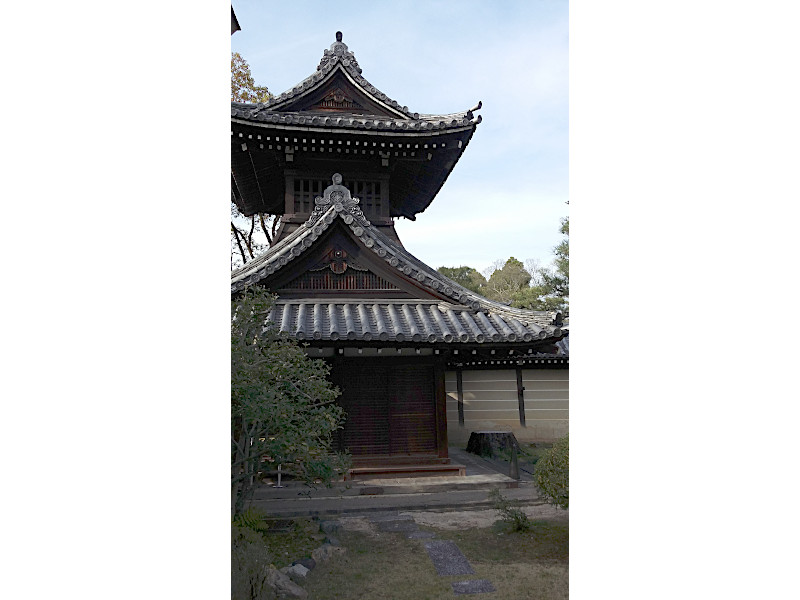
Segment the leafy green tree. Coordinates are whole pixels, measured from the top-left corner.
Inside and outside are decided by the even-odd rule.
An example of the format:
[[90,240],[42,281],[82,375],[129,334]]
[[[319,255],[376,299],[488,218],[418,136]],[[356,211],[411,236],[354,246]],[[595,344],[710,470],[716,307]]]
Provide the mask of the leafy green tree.
[[511,306],[536,310],[543,310],[569,312],[569,217],[564,217],[561,222],[560,232],[567,237],[553,249],[554,258],[552,267],[544,268],[532,265],[528,270],[532,277],[529,287],[523,288],[511,295]]
[[485,277],[474,268],[466,266],[462,266],[453,268],[447,267],[441,267],[437,269],[438,272],[447,277],[456,283],[470,290],[480,294],[484,294],[487,281]]
[[334,402],[339,393],[327,379],[329,368],[323,361],[310,359],[293,340],[282,338],[268,319],[274,298],[262,290],[249,290],[232,301],[231,338],[231,468],[232,506],[234,514],[240,514],[251,496],[259,473],[265,463],[270,469],[280,465],[288,472],[308,482],[319,480],[327,483],[347,466],[347,456],[331,453],[332,434],[343,424],[344,410]]
[[564,298],[549,296],[550,288],[542,285],[536,285],[521,290],[513,294],[510,305],[517,308],[523,308],[531,310],[558,311],[562,311],[566,310],[566,304]]
[[232,53],[231,58],[231,101],[254,103],[265,102],[271,97],[267,86],[256,86],[247,61],[238,53]]
[[567,299],[569,296],[569,217],[564,217],[561,222],[560,234],[568,236],[554,248],[554,265],[553,270],[542,272],[543,283],[549,290],[550,295]]
[[534,482],[544,500],[567,510],[569,506],[569,439],[568,435],[556,442],[536,463],[534,471]]
[[524,290],[528,289],[532,276],[525,268],[524,264],[511,256],[502,267],[491,273],[486,286],[487,297],[494,300],[505,303],[511,303],[515,295]]
[[536,260],[528,259],[525,264],[513,257],[505,261],[497,260],[482,274],[475,269],[467,266],[453,267],[439,267],[438,272],[465,287],[490,299],[523,309],[568,312],[569,301],[569,217],[561,219],[560,233],[568,237],[553,248],[554,256],[553,265],[549,267],[541,267]]
[[[233,201],[231,201],[231,269],[239,268],[263,252],[272,244],[280,219],[273,215],[258,213],[247,217],[243,215]],[[249,65],[239,53],[231,53],[231,101],[255,103],[260,102],[265,102],[270,98],[270,94],[266,86],[256,86],[251,74]]]

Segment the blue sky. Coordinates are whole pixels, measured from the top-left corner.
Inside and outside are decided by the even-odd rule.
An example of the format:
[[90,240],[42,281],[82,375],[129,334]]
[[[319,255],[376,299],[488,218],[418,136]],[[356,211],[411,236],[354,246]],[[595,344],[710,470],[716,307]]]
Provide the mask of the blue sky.
[[366,78],[393,99],[419,113],[449,113],[473,107],[481,99],[483,120],[467,149],[432,205],[413,222],[399,218],[395,228],[409,251],[433,267],[467,265],[483,270],[499,258],[535,259],[546,265],[552,260],[552,248],[560,241],[559,220],[568,212],[568,5],[566,0],[531,2],[350,2],[301,1],[285,4],[240,1],[233,4],[242,29],[231,37],[232,50],[241,53],[249,63],[257,85],[267,85],[273,94],[282,93],[312,73],[339,29],[350,50],[354,52]]

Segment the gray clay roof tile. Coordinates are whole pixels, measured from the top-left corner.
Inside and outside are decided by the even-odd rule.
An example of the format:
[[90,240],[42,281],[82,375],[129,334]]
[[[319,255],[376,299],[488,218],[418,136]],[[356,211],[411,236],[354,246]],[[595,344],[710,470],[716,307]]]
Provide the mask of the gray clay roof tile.
[[[529,342],[540,339],[543,330],[549,338],[559,336],[563,333],[557,326],[549,325],[542,328],[520,327],[519,334],[493,334],[485,325],[481,325],[467,309],[456,310],[443,306],[437,301],[408,301],[386,300],[362,301],[347,299],[301,299],[297,300],[278,300],[272,309],[271,321],[279,326],[281,331],[299,340],[338,340],[429,343],[440,343]],[[494,321],[504,325],[503,329],[511,331],[506,324],[508,317],[501,314],[493,314]]]

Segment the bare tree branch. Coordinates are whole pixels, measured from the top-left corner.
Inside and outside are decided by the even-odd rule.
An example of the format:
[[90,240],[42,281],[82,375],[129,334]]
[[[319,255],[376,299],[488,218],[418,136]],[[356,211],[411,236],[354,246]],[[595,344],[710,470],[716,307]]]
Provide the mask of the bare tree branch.
[[243,264],[246,264],[247,260],[243,249],[241,244],[240,237],[240,233],[237,228],[231,220],[231,225],[232,231],[234,235],[242,258]]
[[262,229],[267,239],[269,245],[272,246],[274,237],[268,230],[264,220],[264,214],[259,212],[259,218]]
[[255,215],[250,217],[251,225],[249,233],[246,240],[247,247],[251,258],[254,258],[253,249],[253,235],[255,228]]

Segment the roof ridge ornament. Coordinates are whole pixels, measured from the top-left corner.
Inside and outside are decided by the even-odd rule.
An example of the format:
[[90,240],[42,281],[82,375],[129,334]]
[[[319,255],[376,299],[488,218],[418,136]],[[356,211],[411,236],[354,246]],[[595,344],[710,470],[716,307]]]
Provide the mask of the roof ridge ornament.
[[315,197],[315,207],[306,223],[310,227],[332,207],[343,219],[349,225],[354,219],[364,226],[370,226],[370,222],[365,217],[359,206],[360,199],[352,196],[350,190],[342,184],[342,174],[334,173],[332,177],[332,184],[325,189],[322,196]]
[[351,66],[360,74],[362,70],[358,64],[353,52],[348,50],[348,46],[342,42],[342,31],[336,31],[336,41],[331,45],[329,49],[324,50],[323,56],[317,68],[317,72],[336,66],[340,61],[344,67]]

